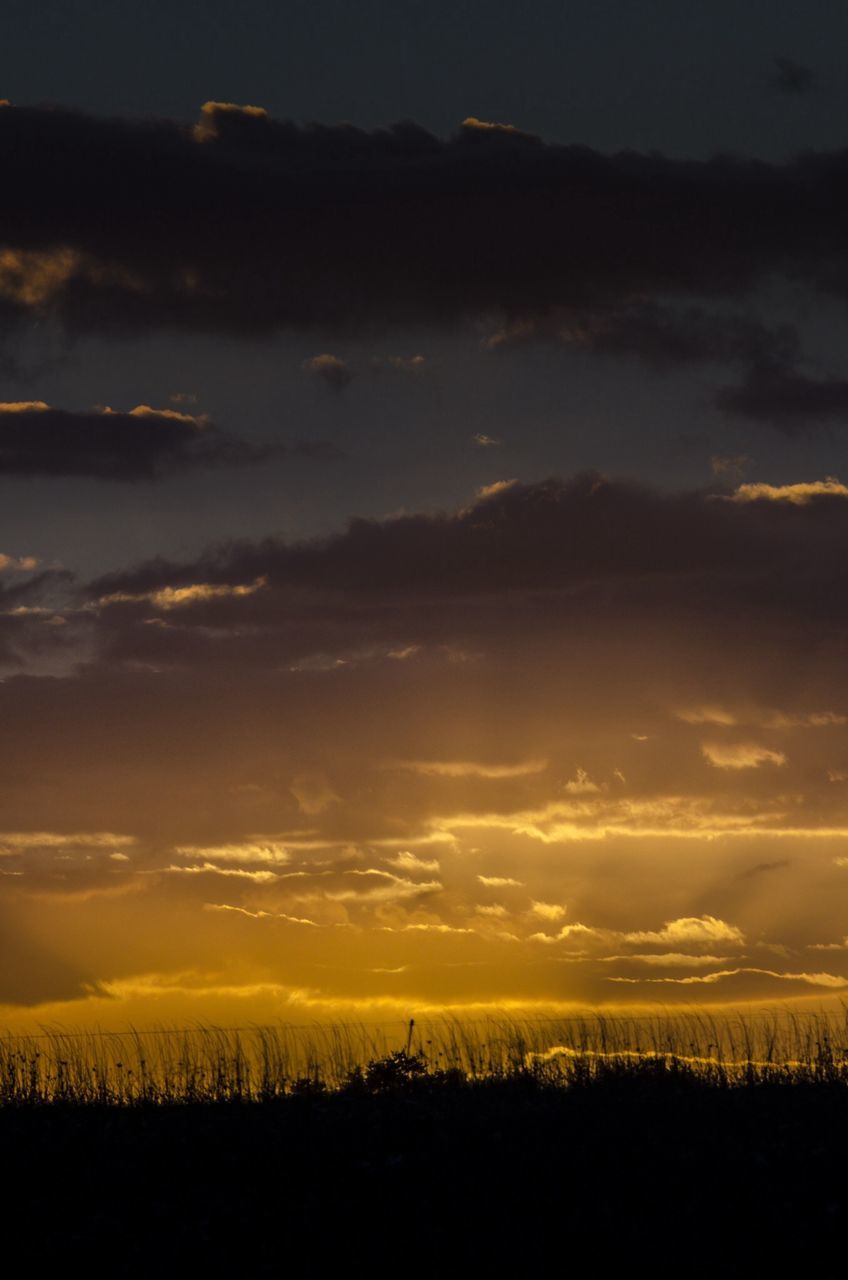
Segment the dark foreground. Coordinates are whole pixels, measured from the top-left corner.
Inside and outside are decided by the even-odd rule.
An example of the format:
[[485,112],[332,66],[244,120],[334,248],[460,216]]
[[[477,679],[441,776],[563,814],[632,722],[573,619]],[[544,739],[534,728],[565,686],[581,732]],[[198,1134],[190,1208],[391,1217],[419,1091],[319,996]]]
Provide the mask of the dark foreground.
[[0,1148],[8,1181],[3,1200],[4,1256],[23,1246],[26,1273],[38,1276],[78,1260],[92,1276],[321,1276],[344,1272],[411,1277],[559,1274],[714,1276],[843,1276],[848,1216],[848,1089],[825,1084],[771,1085],[721,1089],[668,1077],[599,1082],[566,1090],[520,1080],[464,1085],[426,1085],[383,1094],[305,1094],[267,1103],[116,1107],[52,1105],[0,1108]]

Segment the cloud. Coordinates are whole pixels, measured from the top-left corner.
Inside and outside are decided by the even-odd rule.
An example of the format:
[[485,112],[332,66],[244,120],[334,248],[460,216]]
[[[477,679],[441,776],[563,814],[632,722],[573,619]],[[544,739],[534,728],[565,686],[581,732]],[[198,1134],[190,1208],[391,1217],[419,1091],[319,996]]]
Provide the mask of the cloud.
[[387,657],[396,661],[405,661],[419,653],[422,649],[417,645],[408,645],[402,648],[389,650]]
[[566,908],[560,905],[536,900],[531,902],[530,909],[531,913],[551,922],[556,922],[566,915]]
[[159,610],[166,612],[216,600],[247,597],[267,586],[267,578],[261,575],[251,583],[221,584],[197,583],[176,587],[163,587],[147,592],[112,592],[102,596],[96,601],[97,607],[106,607],[111,605],[150,602]]
[[170,409],[154,409],[142,404],[125,413],[106,408],[81,413],[54,408],[42,401],[0,403],[0,476],[90,476],[98,479],[128,482],[149,481],[195,466],[229,466],[261,461],[268,452],[226,435],[204,418]]
[[518,485],[518,481],[514,479],[508,479],[504,480],[499,480],[480,487],[477,491],[477,497],[479,501],[486,501],[496,498],[514,488]]
[[243,907],[228,904],[204,903],[202,910],[212,912],[228,912],[259,920],[270,919],[282,920],[289,923],[313,927],[319,927],[315,921],[309,918],[293,916],[282,912],[259,910],[254,911]]
[[744,936],[739,928],[711,915],[704,915],[699,917],[683,917],[666,922],[660,930],[627,932],[620,935],[624,941],[635,943],[650,943],[662,946],[684,943],[699,944],[721,942],[743,944]]
[[726,312],[709,312],[700,307],[678,307],[651,302],[629,303],[620,309],[552,308],[543,315],[514,321],[484,340],[485,348],[496,351],[544,338],[604,356],[632,356],[661,372],[700,362],[786,369],[801,357],[799,338],[793,326],[783,325],[773,328],[752,317]]
[[442,777],[454,779],[473,778],[499,780],[530,776],[543,772],[547,767],[547,759],[531,759],[513,764],[499,764],[474,761],[406,761],[400,760],[389,762],[386,767],[416,774],[427,777]]
[[738,722],[734,714],[721,707],[711,706],[705,706],[680,709],[675,712],[676,717],[686,723],[695,725],[706,724],[725,726],[735,726]]
[[325,890],[323,896],[331,902],[341,902],[364,903],[397,902],[439,892],[445,887],[438,881],[412,881],[405,877],[396,875],[377,869],[355,869],[343,873],[349,876],[360,877],[372,881],[368,886]]
[[685,967],[703,967],[709,965],[725,963],[729,957],[716,956],[709,954],[691,954],[683,952],[662,952],[658,953],[634,953],[600,958],[606,963],[611,963],[625,961],[629,963],[643,964],[650,967],[668,968]]
[[848,497],[848,488],[835,478],[829,476],[825,481],[799,482],[776,486],[765,483],[752,483],[739,485],[728,500],[739,503],[762,502],[778,502],[798,506],[805,506],[817,499],[826,498],[837,498],[842,499]]
[[[753,501],[764,491],[742,485],[737,502],[717,501],[702,493],[666,494],[591,473],[567,479],[554,477],[536,483],[498,482],[483,489],[474,503],[453,513],[399,516],[382,520],[353,519],[346,531],[321,540],[289,545],[273,540],[227,545],[190,564],[161,561],[106,576],[90,586],[88,593],[96,599],[116,592],[139,593],[177,589],[197,583],[245,583],[268,577],[267,603],[281,605],[280,592],[297,592],[299,610],[309,609],[310,593],[317,592],[338,611],[356,597],[361,603],[389,596],[408,602],[398,615],[401,632],[411,601],[466,597],[478,600],[519,588],[527,592],[584,589],[583,608],[591,607],[593,585],[603,582],[607,590],[621,589],[620,599],[647,603],[653,588],[687,608],[696,600],[703,611],[718,606],[717,589],[726,607],[736,608],[743,592],[748,612],[755,607],[760,583],[768,583],[770,608],[779,600],[767,575],[776,558],[791,547],[794,559],[785,568],[787,602],[796,591],[795,574],[806,580],[806,595],[822,579],[821,550],[848,532],[848,506],[823,499],[836,492],[824,481],[821,503],[792,501],[809,496],[804,488],[787,487],[787,501]],[[420,642],[424,636],[397,634],[398,651]],[[811,582],[807,567],[817,566]]]
[[788,57],[782,56],[777,56],[773,59],[774,69],[768,80],[769,87],[778,92],[789,96],[806,94],[812,89],[814,81],[814,74],[809,68]]
[[348,365],[340,358],[329,353],[323,353],[304,360],[302,367],[304,371],[313,376],[321,379],[329,386],[337,391],[343,390],[353,380],[354,374]]
[[[595,797],[564,801],[547,801],[534,808],[483,810],[480,806],[456,813],[439,812],[432,820],[440,831],[453,832],[458,838],[466,829],[493,834],[505,832],[549,846],[609,840],[658,840],[702,842],[717,837],[745,841],[779,839],[833,840],[848,837],[848,827],[840,810],[835,825],[823,825],[817,808],[798,811],[798,799],[790,806],[796,810],[795,822],[790,815],[786,796],[734,797],[721,793],[678,795],[654,792],[638,797]],[[804,813],[803,826],[796,821]]]
[[484,121],[470,115],[462,121],[462,129],[474,132],[488,133],[492,132],[518,136],[535,142],[539,140],[534,135],[523,133],[511,124]]
[[276,873],[269,870],[251,870],[239,867],[234,867],[221,866],[211,860],[200,863],[183,866],[174,864],[161,868],[163,874],[192,876],[201,875],[215,875],[223,877],[230,877],[262,884],[272,883],[278,879]]
[[236,844],[209,846],[188,845],[176,847],[175,854],[188,859],[200,859],[207,863],[222,864],[237,863],[266,863],[276,865],[284,865],[291,861],[291,856],[285,843],[260,837],[255,837]]
[[134,836],[109,832],[73,832],[69,833],[46,831],[0,831],[0,854],[12,852],[27,852],[32,850],[57,849],[92,849],[96,850],[125,848],[135,844],[136,840]]
[[0,573],[7,572],[31,572],[38,568],[40,563],[38,559],[32,556],[15,557],[4,553],[0,553]]
[[596,794],[601,792],[601,788],[590,779],[586,771],[581,768],[578,768],[574,779],[568,781],[565,785],[564,790],[571,795]]
[[243,105],[220,101],[208,101],[201,106],[199,122],[192,129],[192,135],[196,141],[206,143],[230,136],[238,136],[239,126],[248,126],[252,122],[268,121],[268,113],[264,108],[253,105]]
[[639,978],[618,976],[609,978],[611,982],[631,984],[641,983],[687,985],[710,985],[742,975],[759,975],[783,981],[792,981],[814,986],[840,990],[848,985],[848,979],[828,973],[803,973],[780,972],[751,967],[741,967],[702,975],[693,975],[681,977]]
[[457,927],[442,923],[416,922],[400,926],[395,929],[389,926],[383,926],[387,932],[432,932],[438,934],[452,934],[469,935],[475,933],[472,929],[465,927]]
[[528,936],[527,941],[545,944],[551,944],[576,938],[586,939],[600,936],[600,931],[578,922],[562,926],[556,935],[550,935],[542,933],[535,933]]
[[675,717],[688,724],[697,725],[708,724],[726,727],[745,725],[756,725],[762,728],[780,730],[799,728],[820,728],[848,724],[848,716],[830,711],[791,713],[775,710],[769,711],[746,708],[735,711],[719,706],[697,706],[675,710]]
[[783,752],[773,750],[754,743],[703,743],[702,753],[709,763],[720,769],[735,770],[757,768],[765,763],[777,766],[786,766],[787,758]]
[[761,722],[763,727],[776,729],[805,728],[823,728],[835,726],[842,726],[848,723],[848,716],[843,714],[830,711],[813,712],[794,714],[775,711],[765,716]]
[[478,446],[485,448],[497,447],[501,443],[499,440],[484,433],[477,433],[472,437],[474,441]]
[[488,876],[479,874],[475,877],[480,883],[486,887],[494,888],[507,887],[524,887],[524,882],[511,877],[495,876]]
[[[98,119],[58,108],[9,107],[0,112],[0,162],[4,176],[4,256],[0,264],[0,296],[10,319],[34,312],[54,318],[72,332],[122,333],[155,329],[254,334],[285,328],[361,331],[402,321],[452,323],[470,316],[495,316],[512,328],[565,312],[598,344],[661,359],[747,357],[761,339],[746,317],[714,317],[692,309],[695,299],[734,303],[781,275],[844,298],[845,153],[812,153],[778,165],[728,156],[700,162],[627,152],[606,156],[585,147],[548,144],[514,127],[469,119],[448,139],[439,139],[411,121],[368,132],[346,125],[301,127],[273,119],[259,106],[208,102],[194,127],[167,120]],[[779,86],[798,93],[807,71],[786,58],[776,66]],[[148,193],[153,193],[158,215],[150,219]],[[662,311],[671,302],[678,308],[670,321]]]
[[848,420],[848,380],[836,378],[814,379],[782,366],[758,366],[751,369],[742,385],[721,388],[716,395],[716,404],[724,412],[768,423],[789,437],[796,436],[811,426],[819,425],[832,419]]
[[441,866],[438,859],[423,859],[410,851],[399,851],[396,855],[387,859],[388,863],[400,871],[413,872],[438,872]]

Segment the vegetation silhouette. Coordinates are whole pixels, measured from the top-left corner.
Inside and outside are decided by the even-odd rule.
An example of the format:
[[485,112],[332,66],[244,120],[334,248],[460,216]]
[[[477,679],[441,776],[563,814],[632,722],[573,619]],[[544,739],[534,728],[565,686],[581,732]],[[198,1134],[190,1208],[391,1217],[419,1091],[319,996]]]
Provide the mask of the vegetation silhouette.
[[477,1023],[445,1018],[372,1027],[358,1024],[175,1029],[166,1027],[120,1033],[51,1029],[38,1036],[0,1036],[0,1107],[55,1104],[113,1106],[262,1103],[334,1093],[369,1095],[502,1084],[551,1088],[682,1083],[720,1089],[767,1085],[848,1084],[848,1005],[838,1014],[780,1011],[721,1018],[698,1012],[644,1018],[601,1015],[552,1020],[488,1019]]
[[41,1038],[0,1039],[0,1148],[11,1176],[3,1204],[6,1251],[37,1248],[39,1270],[79,1263],[98,1276],[148,1278],[151,1274],[328,1275],[356,1264],[376,1276],[451,1277],[466,1272],[487,1277],[576,1268],[584,1257],[603,1274],[622,1268],[632,1277],[674,1266],[689,1276],[837,1275],[848,1207],[843,1155],[848,1148],[848,1069],[844,1020],[802,1015],[727,1024],[693,1019],[588,1019],[547,1023],[427,1024],[379,1032],[372,1028],[169,1029],[115,1036],[54,1031]]

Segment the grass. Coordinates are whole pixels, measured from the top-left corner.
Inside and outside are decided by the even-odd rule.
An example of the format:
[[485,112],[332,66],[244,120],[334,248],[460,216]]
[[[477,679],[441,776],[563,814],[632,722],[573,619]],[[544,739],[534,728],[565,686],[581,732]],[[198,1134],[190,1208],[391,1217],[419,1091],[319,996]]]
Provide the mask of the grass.
[[456,1276],[514,1277],[555,1272],[724,1278],[841,1277],[848,1212],[848,1066],[845,1009],[840,1015],[771,1014],[719,1019],[696,1013],[646,1019],[601,1017],[555,1021],[431,1022],[388,1026],[205,1028],[109,1034],[60,1031],[0,1040],[0,1143],[7,1179],[0,1214],[7,1257],[20,1253],[37,1275],[77,1263],[94,1277],[335,1275],[340,1272],[439,1280]]
[[199,1026],[188,1030],[166,1028],[122,1033],[49,1029],[39,1036],[0,1036],[0,1105],[90,1104],[114,1106],[268,1102],[295,1095],[353,1091],[385,1092],[392,1088],[458,1087],[516,1081],[552,1088],[570,1088],[601,1082],[670,1078],[718,1088],[775,1084],[848,1084],[848,1005],[839,1014],[779,1012],[715,1017],[696,1012],[643,1018],[600,1015],[546,1021],[509,1019],[474,1022],[446,1019],[373,1027],[349,1024],[310,1027],[266,1026],[232,1029]]

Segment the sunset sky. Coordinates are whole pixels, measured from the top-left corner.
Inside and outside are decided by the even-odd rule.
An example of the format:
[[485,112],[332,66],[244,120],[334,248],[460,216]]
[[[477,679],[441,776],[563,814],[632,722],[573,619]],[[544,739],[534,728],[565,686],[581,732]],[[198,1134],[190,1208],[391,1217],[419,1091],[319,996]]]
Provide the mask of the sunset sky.
[[411,1017],[445,1009],[461,1012],[848,1000],[848,61],[848,8],[830,0],[535,0],[528,13],[518,3],[157,0],[6,1],[0,33],[0,1027]]

